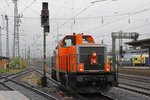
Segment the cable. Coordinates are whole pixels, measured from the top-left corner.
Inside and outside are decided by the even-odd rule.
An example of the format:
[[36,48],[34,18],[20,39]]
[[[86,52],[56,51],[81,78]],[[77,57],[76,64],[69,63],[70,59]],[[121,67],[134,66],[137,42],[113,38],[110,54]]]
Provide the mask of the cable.
[[8,7],[12,15],[13,15],[13,13],[7,1],[8,0],[5,0]]
[[[102,5],[97,7],[96,9],[100,8],[106,5],[107,4],[109,4],[111,0],[108,2],[106,2]],[[95,9],[91,11],[86,15],[91,15],[91,13],[95,12]]]
[[67,0],[65,0],[65,1],[61,7],[56,11],[56,13],[52,18],[56,17],[57,13],[60,12],[61,8],[66,4]]
[[[83,12],[85,11],[93,5],[95,3],[93,3],[91,4],[82,10],[74,16],[59,26],[58,28],[62,28],[61,27],[69,22],[71,21],[69,20],[71,20],[78,16]],[[54,31],[56,31],[55,29]]]
[[82,10],[77,14],[64,23],[63,24],[59,26],[59,28],[67,23],[71,20],[78,16],[83,12],[92,6],[94,3],[92,3],[92,4]]
[[7,11],[3,11],[3,9],[6,10],[5,8],[12,3],[8,3],[10,4],[3,6],[4,7],[0,8],[0,12],[1,10],[5,16],[6,12]]
[[109,35],[91,35],[94,37],[107,37],[111,35]]
[[128,29],[129,30],[138,29],[143,27],[146,26],[150,25],[150,23],[142,25],[139,25],[139,26]]
[[25,6],[26,8],[20,13],[20,14],[24,12],[25,10],[29,8],[31,10],[35,13],[39,15],[41,15],[41,14],[30,8],[29,7],[33,4],[35,4],[33,3],[37,0],[34,0],[31,4],[28,4],[30,5],[26,7],[27,6],[23,3],[21,1],[20,3]]
[[[84,20],[89,19],[98,19],[99,21],[99,18],[104,18],[102,19],[107,18],[115,17],[122,16],[126,16],[131,15],[137,13],[137,11],[135,12],[131,12],[125,13],[114,15],[107,15],[94,17],[79,17],[75,18],[74,19],[78,20],[76,19],[86,19]],[[51,18],[48,20],[64,20],[73,19],[74,18],[70,18]],[[32,19],[40,19],[40,16],[39,18],[37,17],[25,17],[23,18]],[[15,17],[13,16],[9,16],[8,14],[8,17]]]
[[127,16],[123,17],[120,18],[107,23],[93,28],[87,31],[84,32],[89,32],[89,31],[97,29],[106,25],[108,25],[115,22],[119,21],[130,16],[132,16],[140,13],[146,11],[150,9],[150,8],[146,8],[148,9],[141,10],[136,12],[134,12],[131,14]]

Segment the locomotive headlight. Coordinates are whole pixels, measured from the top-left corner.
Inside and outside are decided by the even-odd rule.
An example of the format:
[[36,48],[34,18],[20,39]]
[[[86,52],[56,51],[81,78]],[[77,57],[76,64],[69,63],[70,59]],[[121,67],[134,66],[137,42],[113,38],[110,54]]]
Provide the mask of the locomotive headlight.
[[90,60],[91,64],[92,65],[97,63],[97,53],[96,52],[92,52],[92,55]]
[[96,60],[93,60],[93,63],[96,63]]
[[110,65],[111,64],[107,63],[106,62],[105,66],[104,70],[105,68],[105,72],[110,72]]
[[81,67],[80,69],[81,73],[83,70]]
[[78,69],[82,72],[83,71],[82,64],[80,64],[80,69]]
[[78,66],[78,71],[80,72],[84,72],[84,64],[83,63],[79,63]]
[[96,52],[93,52],[92,55],[92,57],[96,57],[97,56]]
[[106,71],[109,71],[109,68],[106,68]]
[[97,59],[98,58],[94,57],[92,58],[91,59],[91,65],[96,64],[97,63]]

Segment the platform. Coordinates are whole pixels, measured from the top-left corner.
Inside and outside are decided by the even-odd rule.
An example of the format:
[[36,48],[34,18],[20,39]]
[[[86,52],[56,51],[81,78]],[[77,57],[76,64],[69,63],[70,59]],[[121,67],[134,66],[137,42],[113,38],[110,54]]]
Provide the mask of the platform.
[[17,91],[0,91],[0,100],[29,100],[29,99],[19,92]]
[[127,66],[129,67],[125,66],[124,67],[120,67],[118,68],[118,72],[121,74],[127,74],[131,75],[129,74],[134,75],[141,76],[150,77],[150,68],[146,66],[142,66],[141,68],[141,66],[135,67],[131,67]]
[[150,67],[148,66],[135,66],[137,67],[133,66],[123,66],[120,68],[127,68],[140,69],[150,69]]

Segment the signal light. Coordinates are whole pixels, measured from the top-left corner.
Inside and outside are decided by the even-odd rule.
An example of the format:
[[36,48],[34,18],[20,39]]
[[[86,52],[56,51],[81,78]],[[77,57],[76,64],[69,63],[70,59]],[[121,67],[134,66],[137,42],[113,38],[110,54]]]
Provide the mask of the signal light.
[[91,62],[91,66],[92,65],[97,63],[97,53],[96,52],[92,52]]
[[105,70],[105,72],[110,72],[110,63],[106,63],[104,68]]
[[96,57],[97,56],[96,52],[92,52],[92,57]]
[[47,2],[43,2],[42,6],[41,15],[41,26],[49,26],[49,16],[48,3]]
[[43,9],[41,12],[41,25],[46,26],[50,25],[49,24],[49,10],[47,9]]
[[78,72],[84,72],[84,64],[83,63],[79,63],[78,66]]
[[96,64],[97,64],[97,58],[93,58],[92,56],[91,61],[91,65]]

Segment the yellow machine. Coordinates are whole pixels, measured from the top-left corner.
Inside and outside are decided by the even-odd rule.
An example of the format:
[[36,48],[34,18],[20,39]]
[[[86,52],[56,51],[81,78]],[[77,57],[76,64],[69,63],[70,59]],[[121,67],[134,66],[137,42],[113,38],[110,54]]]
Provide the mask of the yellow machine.
[[139,54],[135,55],[133,59],[133,63],[136,65],[145,65],[146,61],[146,57],[148,57],[148,54]]

